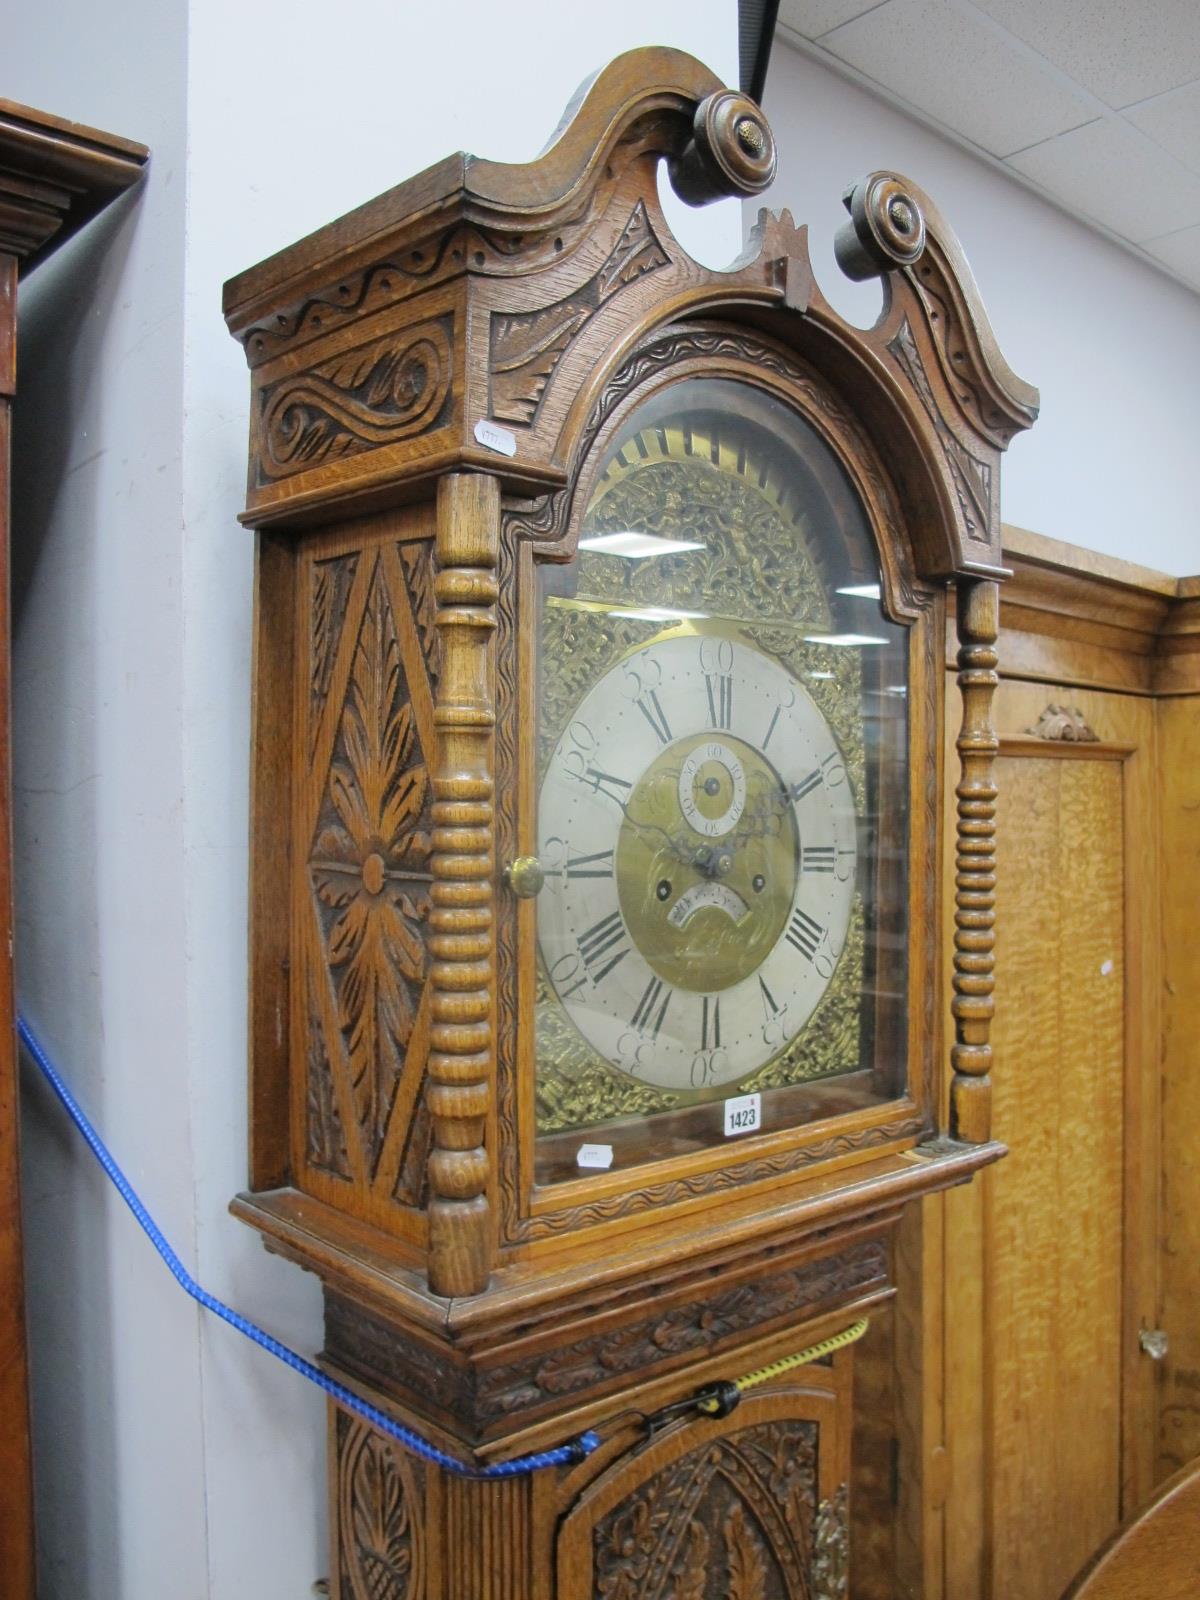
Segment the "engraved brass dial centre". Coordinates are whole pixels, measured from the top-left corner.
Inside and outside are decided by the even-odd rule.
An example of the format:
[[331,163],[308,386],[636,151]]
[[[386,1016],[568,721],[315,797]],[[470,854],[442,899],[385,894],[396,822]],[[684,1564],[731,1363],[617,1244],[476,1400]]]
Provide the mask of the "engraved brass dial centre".
[[698,993],[722,991],[752,975],[777,943],[785,927],[796,893],[799,853],[796,825],[790,806],[780,805],[782,779],[761,752],[728,735],[701,734],[675,741],[644,772],[631,793],[617,839],[616,864],[618,901],[630,936],[649,966],[670,985]]

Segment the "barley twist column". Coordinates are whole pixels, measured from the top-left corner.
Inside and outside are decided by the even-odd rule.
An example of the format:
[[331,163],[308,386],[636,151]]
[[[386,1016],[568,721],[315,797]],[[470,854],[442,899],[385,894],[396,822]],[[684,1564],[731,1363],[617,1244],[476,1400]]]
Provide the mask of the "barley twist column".
[[990,1138],[991,1100],[991,1061],[990,1026],[994,1011],[994,919],[996,875],[995,824],[997,790],[994,769],[999,742],[991,720],[992,701],[998,683],[996,642],[999,623],[999,586],[994,580],[960,582],[957,595],[958,678],[963,704],[961,728],[957,740],[961,769],[957,791],[956,925],[953,974],[955,1039],[952,1049],[951,1130],[955,1137],[970,1143],[984,1143]]
[[493,897],[494,869],[492,637],[495,629],[500,502],[498,480],[484,475],[456,474],[441,478],[438,486],[435,588],[442,660],[435,710],[437,749],[434,776],[431,939],[432,1021],[426,1102],[431,1115],[429,1283],[435,1293],[451,1296],[476,1294],[487,1286],[491,1255],[491,1226],[487,1194],[488,1166],[485,1138],[493,1077]]

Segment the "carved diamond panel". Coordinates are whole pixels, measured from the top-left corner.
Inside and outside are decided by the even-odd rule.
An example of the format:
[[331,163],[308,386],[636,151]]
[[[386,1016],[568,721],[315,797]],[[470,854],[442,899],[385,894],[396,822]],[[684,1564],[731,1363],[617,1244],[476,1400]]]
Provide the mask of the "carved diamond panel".
[[[419,1114],[402,1149],[383,1160],[411,1041],[419,1025],[428,966],[425,938],[429,907],[430,801],[427,749],[432,701],[420,639],[433,631],[431,558],[428,545],[395,547],[314,565],[311,592],[310,744],[316,765],[311,777],[315,808],[307,873],[316,939],[309,972],[307,1152],[311,1164],[347,1176],[346,1118],[353,1122],[368,1180],[377,1179],[401,1200],[416,1200],[424,1175]],[[406,1118],[418,1100],[419,1084],[408,1083],[403,1099]]]
[[310,637],[310,732],[314,738],[330,687],[337,644],[340,638],[351,588],[359,558],[352,554],[314,562],[311,569],[311,590],[309,606]]
[[695,1449],[652,1477],[596,1524],[593,1535],[595,1600],[816,1600],[811,1573],[817,1501],[817,1423],[796,1420],[760,1424]]

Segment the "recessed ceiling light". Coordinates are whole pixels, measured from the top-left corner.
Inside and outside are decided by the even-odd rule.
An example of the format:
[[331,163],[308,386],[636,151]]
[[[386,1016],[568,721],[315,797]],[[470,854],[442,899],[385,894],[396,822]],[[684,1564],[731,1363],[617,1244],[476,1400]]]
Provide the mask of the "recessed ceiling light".
[[631,560],[640,560],[703,548],[702,542],[677,540],[637,531],[630,530],[613,532],[580,538],[578,549],[612,555]]

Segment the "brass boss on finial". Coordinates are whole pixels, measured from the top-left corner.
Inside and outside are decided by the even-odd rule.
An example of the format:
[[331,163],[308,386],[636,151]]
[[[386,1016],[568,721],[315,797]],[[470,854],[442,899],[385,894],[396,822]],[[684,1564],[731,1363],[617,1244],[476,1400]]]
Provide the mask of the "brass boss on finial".
[[693,121],[693,137],[680,157],[670,165],[672,185],[685,202],[698,206],[723,195],[758,195],[770,185],[776,175],[777,159],[773,135],[760,108],[745,95],[723,89],[706,97],[697,107]]

